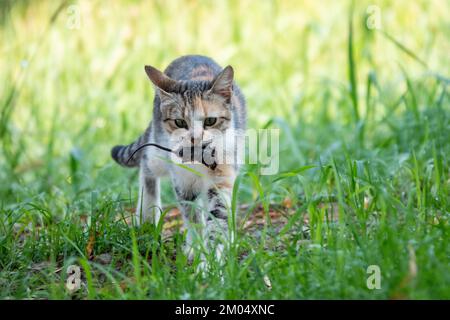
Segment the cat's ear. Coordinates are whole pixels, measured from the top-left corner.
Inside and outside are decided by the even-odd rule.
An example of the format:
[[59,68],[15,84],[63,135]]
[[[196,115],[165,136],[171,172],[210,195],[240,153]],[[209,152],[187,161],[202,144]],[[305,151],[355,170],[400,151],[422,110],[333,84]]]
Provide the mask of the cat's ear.
[[172,98],[172,95],[170,93],[175,86],[176,85],[176,81],[170,78],[166,75],[157,69],[151,66],[147,65],[145,67],[145,71],[147,75],[151,81],[158,90],[157,90],[161,98]]
[[226,66],[221,73],[219,73],[213,81],[213,84],[211,88],[211,92],[219,95],[223,97],[228,101],[230,100],[233,92],[233,83],[234,71],[232,67],[230,66]]

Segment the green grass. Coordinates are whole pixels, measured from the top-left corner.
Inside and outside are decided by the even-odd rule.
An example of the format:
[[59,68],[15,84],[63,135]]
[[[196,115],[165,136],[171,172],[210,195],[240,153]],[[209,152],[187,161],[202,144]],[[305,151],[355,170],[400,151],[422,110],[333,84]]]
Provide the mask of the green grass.
[[[2,1],[0,20],[0,81],[3,85],[0,96],[0,298],[91,299],[228,299],[401,298],[450,299],[449,245],[450,181],[449,28],[446,14],[450,8],[446,1],[356,1],[350,16],[351,2],[247,1],[190,1],[186,2],[170,1],[115,1],[107,6],[101,1],[38,2],[22,1]],[[108,156],[111,146],[132,141],[150,121],[153,90],[142,69],[146,63],[163,69],[173,59],[188,52],[209,55],[223,65],[233,64],[239,84],[247,98],[250,128],[280,128],[280,173],[272,176],[260,176],[258,166],[245,166],[235,186],[233,212],[245,218],[253,207],[261,205],[265,211],[291,198],[293,212],[283,229],[268,225],[259,233],[239,232],[222,269],[211,256],[212,272],[197,274],[198,256],[191,265],[181,250],[184,234],[178,234],[166,241],[161,238],[161,226],[129,227],[124,221],[137,198],[137,172],[118,167]],[[83,268],[83,289],[71,294],[65,287],[67,266],[74,264]],[[369,30],[365,24],[369,4],[377,4],[381,10],[381,30]],[[368,265],[378,265],[381,270],[381,290],[369,290],[366,285]],[[81,12],[79,29],[70,29],[71,14],[66,5],[74,3]],[[163,183],[163,203],[170,207],[177,205],[168,182]],[[113,260],[102,265],[97,257],[107,252]],[[273,285],[270,291],[262,280],[266,274]]]

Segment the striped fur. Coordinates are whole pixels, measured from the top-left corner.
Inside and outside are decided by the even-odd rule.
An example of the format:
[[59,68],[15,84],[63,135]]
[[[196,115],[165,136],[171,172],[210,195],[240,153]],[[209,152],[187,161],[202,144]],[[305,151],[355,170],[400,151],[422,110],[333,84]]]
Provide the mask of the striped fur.
[[141,156],[143,152],[141,150],[134,154],[132,158],[130,158],[131,156],[138,148],[149,140],[150,135],[151,123],[146,131],[134,142],[128,145],[120,145],[114,146],[111,150],[111,155],[114,160],[119,164],[126,167],[138,167],[140,163]]

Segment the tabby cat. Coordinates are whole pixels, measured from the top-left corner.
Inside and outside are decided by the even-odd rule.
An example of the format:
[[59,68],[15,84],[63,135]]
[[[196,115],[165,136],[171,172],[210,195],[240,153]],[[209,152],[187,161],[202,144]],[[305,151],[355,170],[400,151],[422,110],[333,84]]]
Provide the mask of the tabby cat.
[[[209,57],[194,55],[187,55],[174,60],[163,73],[152,66],[146,66],[145,71],[155,88],[155,95],[153,103],[153,118],[145,132],[134,142],[126,146],[115,146],[111,152],[113,159],[121,165],[129,167],[139,167],[139,198],[136,213],[139,221],[150,221],[157,224],[160,218],[161,205],[160,200],[160,178],[168,175],[171,180],[187,230],[186,248],[191,257],[195,235],[199,235],[207,249],[216,248],[216,253],[220,255],[224,245],[218,239],[228,239],[228,220],[232,190],[239,166],[235,163],[219,163],[213,166],[209,166],[201,161],[196,161],[181,165],[174,163],[173,159],[168,161],[168,152],[151,146],[138,150],[144,143],[152,143],[174,150],[186,150],[185,146],[200,150],[210,149],[219,154],[223,151],[216,148],[226,148],[223,143],[217,143],[226,133],[235,130],[246,130],[246,108],[244,98],[239,88],[233,81],[234,71],[230,65],[223,69]],[[233,149],[224,152],[235,152]]]

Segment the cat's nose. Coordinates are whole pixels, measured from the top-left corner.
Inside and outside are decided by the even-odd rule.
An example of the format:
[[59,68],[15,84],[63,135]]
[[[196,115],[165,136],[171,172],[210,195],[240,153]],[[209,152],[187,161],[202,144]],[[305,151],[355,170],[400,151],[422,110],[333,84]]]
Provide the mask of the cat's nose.
[[196,146],[196,145],[200,146],[201,145],[205,142],[202,138],[203,137],[197,137],[191,136],[190,141],[192,146]]

